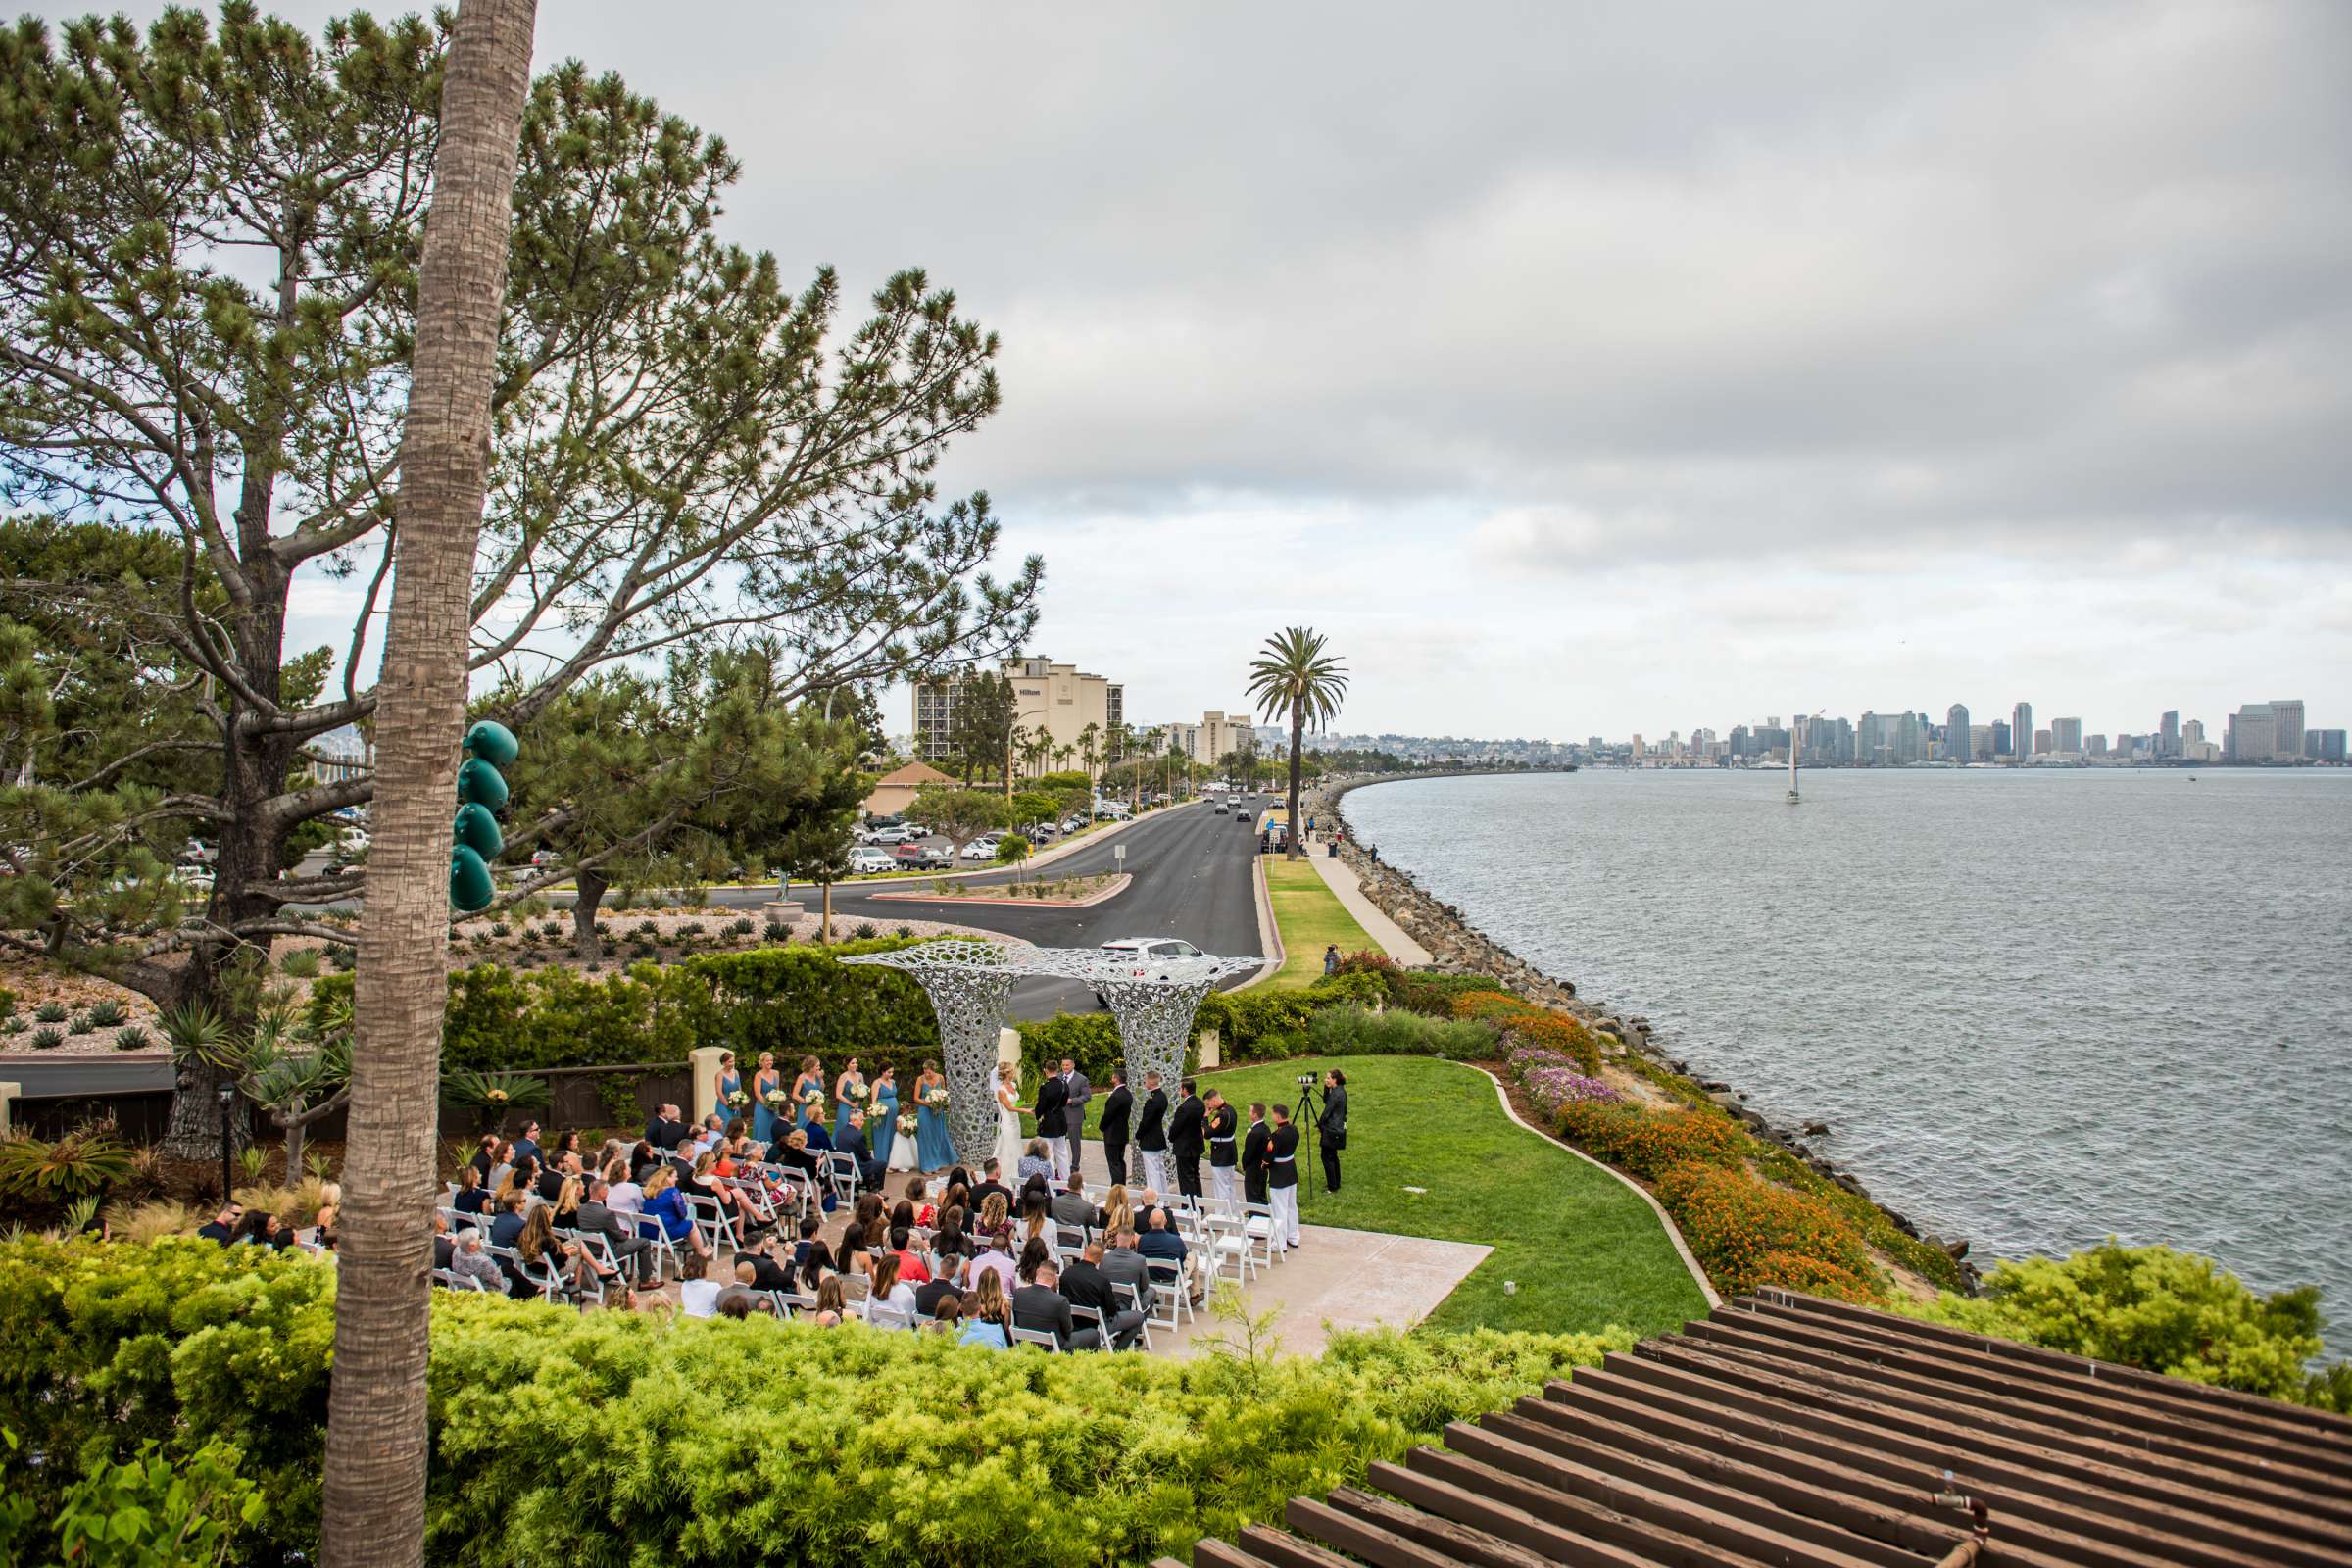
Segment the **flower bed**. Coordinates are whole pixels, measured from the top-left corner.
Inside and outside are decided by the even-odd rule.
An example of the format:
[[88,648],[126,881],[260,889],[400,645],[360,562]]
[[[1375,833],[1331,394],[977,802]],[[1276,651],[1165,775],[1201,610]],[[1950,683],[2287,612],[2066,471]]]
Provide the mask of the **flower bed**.
[[1743,1168],[1725,1168],[1692,1162],[1672,1166],[1657,1184],[1657,1195],[1709,1273],[1727,1295],[1744,1294],[1770,1284],[1810,1290],[1835,1283],[1845,1299],[1876,1302],[1884,1298],[1869,1252],[1859,1233],[1831,1207],[1811,1198],[1759,1182]]
[[1559,1109],[1558,1129],[1562,1136],[1593,1155],[1653,1183],[1677,1166],[1689,1163],[1731,1166],[1740,1159],[1744,1137],[1727,1118],[1697,1111],[1649,1109],[1629,1102],[1583,1100],[1566,1102]]

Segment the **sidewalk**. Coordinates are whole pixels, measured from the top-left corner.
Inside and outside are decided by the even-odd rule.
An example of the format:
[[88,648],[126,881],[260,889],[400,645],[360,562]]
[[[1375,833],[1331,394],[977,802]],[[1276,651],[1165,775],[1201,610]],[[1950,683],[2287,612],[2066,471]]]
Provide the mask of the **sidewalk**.
[[1308,858],[1347,910],[1396,961],[1406,966],[1425,965],[1432,961],[1432,955],[1409,937],[1363,894],[1356,871],[1346,861],[1329,854],[1329,844],[1317,843],[1302,847]]

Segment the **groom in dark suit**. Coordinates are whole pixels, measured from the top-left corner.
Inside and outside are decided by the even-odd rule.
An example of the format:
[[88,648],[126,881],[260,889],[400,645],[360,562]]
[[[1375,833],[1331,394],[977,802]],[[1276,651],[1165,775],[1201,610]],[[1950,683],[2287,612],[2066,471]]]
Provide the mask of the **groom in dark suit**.
[[1109,1183],[1116,1185],[1128,1181],[1128,1141],[1134,1102],[1123,1067],[1113,1067],[1111,1074],[1112,1087],[1107,1095],[1101,1120],[1101,1132],[1104,1144]]
[[1050,1152],[1065,1147],[1067,1088],[1066,1082],[1059,1075],[1050,1074],[1041,1079],[1035,1104],[1035,1120],[1037,1133],[1046,1143]]

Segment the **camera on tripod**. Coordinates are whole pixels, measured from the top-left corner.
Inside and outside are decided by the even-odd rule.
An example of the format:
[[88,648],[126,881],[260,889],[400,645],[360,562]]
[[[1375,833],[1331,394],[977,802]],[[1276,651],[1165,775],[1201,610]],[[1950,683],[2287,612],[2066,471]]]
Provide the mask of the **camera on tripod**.
[[1317,1075],[1310,1073],[1298,1075],[1295,1082],[1302,1089],[1309,1089],[1315,1086],[1318,1081]]

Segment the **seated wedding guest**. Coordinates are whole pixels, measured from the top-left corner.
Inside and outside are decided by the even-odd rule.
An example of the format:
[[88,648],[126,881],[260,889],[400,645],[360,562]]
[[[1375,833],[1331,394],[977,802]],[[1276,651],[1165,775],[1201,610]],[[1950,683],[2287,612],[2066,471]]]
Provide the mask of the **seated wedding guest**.
[[602,1236],[620,1266],[631,1273],[639,1285],[647,1283],[656,1258],[652,1242],[635,1233],[633,1214],[626,1216],[613,1206],[611,1184],[599,1177],[590,1182],[569,1226],[571,1230]]
[[770,1147],[770,1158],[773,1163],[799,1172],[813,1182],[817,1179],[821,1162],[809,1151],[806,1133],[796,1129],[780,1142]]
[[747,1292],[734,1296],[722,1291],[718,1303],[717,1316],[733,1319],[747,1319],[759,1311],[767,1310],[766,1302]]
[[243,1206],[232,1201],[223,1205],[217,1213],[213,1221],[199,1228],[197,1236],[225,1246],[236,1239],[237,1229],[244,1216]]
[[967,1209],[960,1202],[952,1202],[942,1206],[935,1225],[933,1240],[935,1248],[948,1238],[954,1239],[959,1250],[970,1252]]
[[632,1182],[642,1185],[648,1175],[662,1162],[663,1157],[649,1141],[641,1140],[631,1147],[629,1153],[629,1174]]
[[1064,1189],[1052,1200],[1049,1212],[1053,1220],[1058,1224],[1075,1228],[1091,1229],[1102,1223],[1103,1213],[1083,1195],[1083,1175],[1073,1168],[1068,1177]]
[[1046,1140],[1041,1137],[1030,1140],[1023,1151],[1014,1175],[1015,1185],[1025,1185],[1033,1176],[1041,1178],[1050,1187],[1054,1177],[1054,1167]]
[[1054,1255],[1049,1244],[1042,1238],[1031,1238],[1023,1244],[1016,1262],[1016,1275],[1021,1281],[1030,1278],[1041,1264],[1053,1261]]
[[578,1229],[578,1210],[584,1199],[583,1185],[577,1177],[562,1177],[550,1201],[540,1206],[552,1209],[552,1223],[555,1229],[569,1231]]
[[608,1189],[607,1203],[614,1213],[634,1217],[643,1211],[643,1189],[631,1174],[625,1162],[616,1162],[605,1172]]
[[885,1255],[873,1268],[865,1310],[866,1321],[870,1324],[877,1306],[905,1313],[910,1321],[916,1306],[916,1293],[913,1286],[900,1277],[898,1258],[894,1255]]
[[727,1312],[731,1302],[740,1302],[742,1310],[732,1315],[746,1315],[759,1304],[754,1293],[757,1286],[758,1271],[748,1259],[738,1258],[733,1281],[718,1292],[715,1308],[722,1313]]
[[689,1318],[708,1318],[715,1315],[717,1298],[720,1291],[718,1283],[708,1278],[708,1263],[699,1256],[688,1261],[680,1289],[681,1311]]
[[1061,1274],[1059,1286],[1062,1295],[1074,1305],[1095,1308],[1108,1329],[1111,1346],[1116,1349],[1128,1349],[1137,1344],[1145,1326],[1145,1312],[1125,1306],[1113,1290],[1111,1281],[1101,1266],[1106,1250],[1099,1239],[1088,1243],[1081,1258],[1071,1261]]
[[1007,1196],[1001,1192],[989,1194],[981,1202],[976,1228],[978,1233],[984,1240],[993,1244],[999,1241],[1010,1242],[1011,1230],[1009,1219],[1009,1200]]
[[897,1258],[900,1266],[900,1276],[911,1285],[919,1286],[931,1280],[931,1271],[921,1252],[914,1248],[912,1233],[905,1226],[893,1225],[888,1232],[887,1244],[891,1254]]
[[916,1288],[916,1308],[920,1312],[937,1318],[941,1301],[959,1298],[963,1292],[958,1277],[964,1261],[959,1254],[952,1250],[942,1250],[933,1259],[935,1266],[932,1279]]
[[856,1200],[849,1228],[850,1233],[861,1238],[866,1234],[876,1219],[885,1216],[884,1198],[877,1192],[868,1191],[860,1194]]
[[952,1339],[959,1335],[961,1328],[961,1299],[954,1295],[949,1295],[939,1300],[931,1314],[933,1320],[929,1329]]
[[1016,1231],[1017,1240],[1023,1245],[1045,1239],[1053,1223],[1044,1194],[1040,1192],[1032,1196],[1024,1205],[1021,1221]]
[[793,1294],[797,1291],[794,1271],[788,1264],[788,1254],[779,1255],[780,1244],[771,1237],[747,1253],[738,1255],[739,1265],[750,1268],[753,1272],[750,1282],[753,1289]]
[[819,1240],[812,1243],[802,1259],[798,1270],[802,1283],[802,1294],[820,1294],[825,1283],[838,1281],[841,1277],[836,1271],[831,1251],[825,1243]]
[[712,1250],[702,1238],[681,1196],[676,1190],[671,1172],[665,1167],[655,1172],[646,1182],[643,1209],[639,1222],[640,1230],[657,1225],[673,1244],[685,1243],[695,1257],[709,1258]]
[[681,1183],[693,1175],[696,1164],[703,1152],[691,1137],[681,1139],[669,1152],[664,1164]]
[[834,1142],[824,1123],[820,1121],[812,1121],[798,1130],[808,1150],[816,1153],[828,1153],[834,1150]]
[[568,1180],[579,1180],[584,1174],[579,1157],[575,1152],[550,1156],[538,1178],[535,1188],[537,1195],[544,1200],[552,1202],[556,1200],[564,1182]]
[[512,1248],[522,1229],[527,1201],[526,1195],[519,1191],[511,1191],[501,1198],[497,1206],[497,1212],[491,1223],[489,1239],[495,1247]]
[[559,1133],[545,1143],[542,1152],[543,1162],[561,1168],[566,1155],[581,1155],[584,1168],[586,1164],[586,1157],[581,1149],[581,1135],[575,1130]]
[[902,1199],[890,1207],[888,1217],[892,1229],[906,1228],[910,1230],[914,1228],[916,1211],[913,1203],[909,1200]]
[[629,1147],[626,1141],[617,1137],[607,1137],[594,1158],[594,1166],[601,1171],[609,1167],[616,1158],[625,1162]]
[[526,1119],[520,1134],[513,1142],[514,1157],[517,1160],[524,1157],[538,1158],[543,1154],[539,1140],[540,1124],[535,1120]]
[[816,1216],[812,1214],[804,1217],[799,1223],[798,1238],[793,1250],[791,1266],[797,1271],[804,1263],[812,1245],[819,1245],[817,1240],[821,1232],[823,1222]]
[[498,1262],[487,1252],[481,1231],[469,1229],[458,1238],[451,1269],[460,1277],[475,1281],[482,1289],[504,1293],[508,1288],[508,1280]]
[[915,1227],[927,1230],[933,1228],[937,1222],[938,1205],[927,1196],[928,1190],[925,1179],[919,1172],[908,1179],[905,1201],[911,1207],[912,1215],[909,1223]]
[[672,1149],[681,1138],[687,1136],[691,1130],[679,1119],[679,1107],[674,1103],[664,1102],[649,1119],[644,1130],[644,1141],[660,1150]]
[[971,1188],[972,1203],[984,1211],[989,1196],[1001,1197],[1004,1201],[1005,1209],[1009,1213],[1013,1194],[1000,1179],[1000,1167],[997,1158],[991,1157],[983,1161],[981,1182]]
[[1105,1276],[1113,1285],[1130,1287],[1139,1305],[1152,1300],[1150,1262],[1137,1248],[1138,1237],[1132,1227],[1123,1227],[1112,1234],[1111,1243],[1099,1262]]
[[503,1181],[497,1185],[495,1200],[501,1206],[510,1195],[532,1195],[538,1176],[538,1164],[534,1159],[519,1158],[508,1167]]
[[479,1214],[486,1211],[492,1196],[484,1185],[482,1175],[473,1165],[469,1164],[460,1170],[458,1190],[450,1205],[462,1214]]
[[[957,1164],[950,1169],[942,1184],[941,1190],[943,1194],[952,1194],[957,1187],[964,1190],[964,1197],[961,1200],[969,1207],[969,1193],[973,1183],[973,1178],[963,1165]],[[959,1200],[943,1197],[941,1204],[943,1208],[951,1201]]]
[[1147,1258],[1158,1263],[1172,1263],[1181,1271],[1186,1261],[1188,1249],[1181,1234],[1169,1225],[1169,1212],[1162,1207],[1149,1210],[1146,1229],[1138,1241],[1138,1249]]
[[842,1276],[837,1274],[828,1276],[816,1289],[816,1307],[812,1318],[818,1326],[832,1327],[841,1324],[847,1317],[849,1308]]
[[469,1162],[479,1178],[486,1184],[491,1173],[501,1161],[499,1155],[501,1140],[496,1133],[486,1133],[480,1138],[478,1146]]
[[963,1298],[963,1326],[958,1336],[959,1344],[986,1346],[1001,1349],[1009,1348],[1009,1305],[1007,1296],[995,1272],[981,1272],[974,1287]]
[[320,1189],[320,1205],[313,1223],[322,1232],[330,1234],[339,1228],[342,1190],[339,1182],[324,1182]]
[[238,1240],[280,1250],[290,1246],[293,1240],[293,1229],[271,1213],[259,1210],[249,1210],[246,1215],[238,1236]]
[[1101,1344],[1100,1332],[1091,1325],[1082,1329],[1076,1326],[1068,1300],[1058,1290],[1058,1270],[1050,1257],[1041,1262],[1010,1298],[1013,1325],[1031,1331],[1049,1334],[1058,1349],[1092,1349]]
[[680,1190],[694,1197],[710,1200],[719,1203],[737,1229],[737,1234],[747,1239],[756,1233],[763,1233],[772,1227],[753,1214],[750,1198],[737,1189],[715,1179],[715,1155],[706,1152],[698,1159],[695,1169],[679,1181]]
[[1008,1294],[1016,1278],[1016,1264],[1013,1257],[998,1240],[992,1238],[983,1242],[984,1250],[973,1258],[967,1277],[976,1285],[983,1273],[996,1279],[1001,1293]]
[[[591,1286],[621,1288],[624,1305],[627,1298],[625,1289],[618,1286],[619,1275],[597,1261],[582,1244],[558,1240],[555,1236],[551,1209],[545,1204],[531,1210],[515,1243],[516,1253],[537,1272],[553,1267],[566,1295],[577,1296]],[[512,1294],[526,1297],[537,1293],[536,1285],[524,1288],[519,1281]]]

